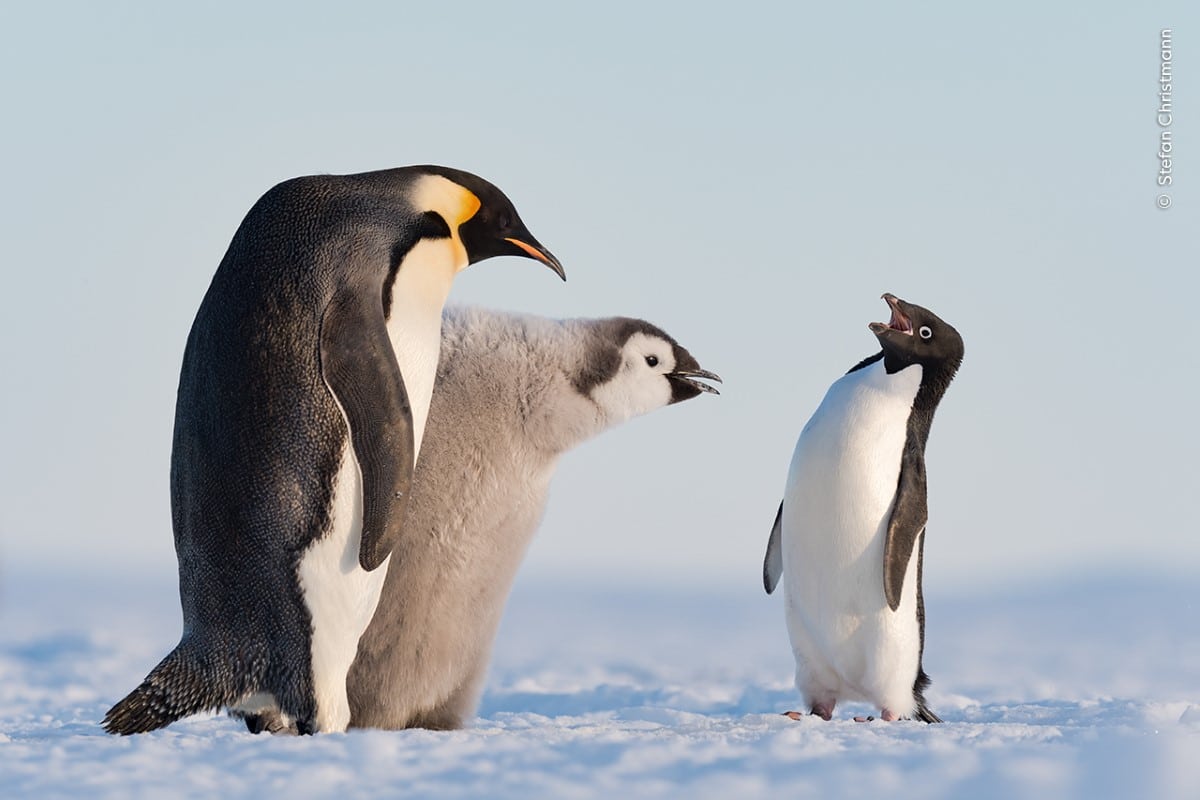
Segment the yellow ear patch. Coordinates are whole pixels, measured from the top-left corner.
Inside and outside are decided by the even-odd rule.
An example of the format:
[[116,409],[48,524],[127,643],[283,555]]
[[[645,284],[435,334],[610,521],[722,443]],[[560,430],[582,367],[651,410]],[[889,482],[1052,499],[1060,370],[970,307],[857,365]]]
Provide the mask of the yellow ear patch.
[[412,201],[418,212],[435,211],[442,215],[452,229],[452,235],[457,235],[457,227],[473,217],[481,206],[481,201],[474,193],[462,186],[440,175],[426,175],[421,178],[414,188],[412,194]]
[[455,225],[460,225],[473,217],[481,207],[481,202],[477,196],[472,192],[462,187],[458,187],[461,191],[459,210]]
[[462,186],[440,175],[427,175],[422,177],[414,187],[411,199],[417,212],[435,211],[445,219],[450,229],[451,239],[450,245],[454,271],[460,271],[468,265],[468,256],[459,236],[458,228],[477,213],[482,204],[480,200],[474,193]]

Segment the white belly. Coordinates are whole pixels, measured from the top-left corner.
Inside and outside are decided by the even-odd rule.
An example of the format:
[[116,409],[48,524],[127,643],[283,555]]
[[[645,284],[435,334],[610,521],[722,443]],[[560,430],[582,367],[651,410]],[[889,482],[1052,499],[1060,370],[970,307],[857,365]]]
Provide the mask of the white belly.
[[362,523],[362,493],[361,474],[351,446],[347,443],[341,459],[341,466],[335,480],[330,528],[327,535],[313,543],[305,553],[298,568],[300,588],[312,620],[312,672],[316,705],[316,729],[322,732],[345,731],[350,718],[345,679],[356,653],[359,639],[372,618],[378,603],[390,558],[384,560],[380,567],[370,572],[363,570],[359,563]]
[[[361,472],[348,439],[334,486],[330,530],[303,553],[298,572],[300,587],[312,620],[312,672],[317,713],[316,728],[321,732],[345,731],[351,718],[345,679],[357,652],[358,642],[374,615],[386,577],[390,556],[376,569],[367,573],[359,564],[363,504]],[[430,404],[439,356],[442,309],[456,272],[465,264],[461,248],[450,240],[422,240],[406,255],[394,281],[388,331],[404,382],[413,416],[414,462],[419,451]]]
[[797,686],[809,702],[829,702],[843,698],[865,700],[905,716],[913,710],[912,688],[919,660],[919,630],[916,618],[916,557],[910,560],[900,606],[892,613],[883,592],[883,542],[896,490],[909,413],[921,380],[921,366],[913,366],[888,376],[881,361],[847,375],[834,384],[800,436],[789,471],[782,524],[782,542],[787,624],[797,662]]

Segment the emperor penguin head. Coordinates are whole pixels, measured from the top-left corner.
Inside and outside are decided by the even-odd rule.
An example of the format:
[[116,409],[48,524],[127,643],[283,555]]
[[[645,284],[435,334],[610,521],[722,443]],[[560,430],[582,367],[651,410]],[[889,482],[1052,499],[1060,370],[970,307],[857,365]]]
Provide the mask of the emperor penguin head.
[[702,368],[694,357],[665,332],[644,320],[625,318],[601,320],[596,327],[597,338],[586,369],[577,377],[576,386],[602,410],[609,424],[615,424],[668,405],[695,397],[702,393],[719,394],[718,389],[702,381],[722,382],[719,376]]
[[891,373],[915,364],[921,365],[926,371],[943,374],[948,383],[962,362],[964,351],[963,341],[957,330],[927,309],[904,301],[889,293],[882,295],[892,311],[889,323],[872,322],[868,326],[878,339],[883,349],[886,370]]
[[491,183],[471,173],[447,167],[428,165],[414,168],[423,173],[415,185],[410,201],[423,216],[425,227],[423,235],[429,238],[450,238],[461,247],[459,269],[494,256],[517,256],[540,261],[565,280],[565,273],[558,259],[536,240],[522,221],[513,204],[503,192]]

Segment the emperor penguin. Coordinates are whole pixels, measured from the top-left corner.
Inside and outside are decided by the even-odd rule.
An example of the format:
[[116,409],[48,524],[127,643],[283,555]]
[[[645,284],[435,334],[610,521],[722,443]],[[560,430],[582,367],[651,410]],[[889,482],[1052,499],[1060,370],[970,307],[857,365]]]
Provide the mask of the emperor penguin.
[[720,381],[666,332],[641,319],[620,318],[557,320],[476,309],[452,309],[445,315],[440,365],[422,454],[414,480],[403,556],[391,565],[375,615],[361,640],[348,680],[352,727],[457,729],[473,716],[481,692],[497,628],[517,570],[543,515],[549,484],[560,456],[589,438],[638,415],[717,390],[705,381]]
[[413,166],[358,174],[299,177],[274,186],[255,203],[237,230],[195,317],[184,354],[177,398],[170,485],[183,621],[182,639],[136,689],[109,710],[102,723],[110,733],[129,734],[158,729],[189,714],[226,707],[252,714],[266,707],[301,733],[345,730],[351,717],[344,682],[359,640],[375,609],[391,554],[422,546],[405,520],[438,362],[442,308],[455,275],[466,266],[492,256],[513,255],[535,259],[565,278],[560,262],[531,235],[508,198],[496,186],[468,172],[439,166]]
[[927,706],[923,693],[930,681],[922,666],[925,626],[922,584],[923,549],[927,515],[925,448],[935,410],[961,364],[965,348],[958,331],[928,310],[884,293],[891,312],[890,322],[869,324],[883,350],[859,363],[832,385],[799,436],[791,462],[786,489],[769,538],[763,572],[765,590],[770,595],[783,575],[786,622],[796,662],[796,685],[811,713],[829,721],[839,699],[871,702],[887,721],[913,717],[928,723],[941,721]]

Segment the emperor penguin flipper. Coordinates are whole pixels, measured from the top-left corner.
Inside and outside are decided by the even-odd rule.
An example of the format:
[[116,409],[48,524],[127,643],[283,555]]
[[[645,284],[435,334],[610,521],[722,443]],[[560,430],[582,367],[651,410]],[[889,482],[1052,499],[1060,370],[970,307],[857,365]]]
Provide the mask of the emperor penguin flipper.
[[783,502],[781,502],[769,538],[763,566],[763,582],[767,594],[771,594],[776,587],[783,572],[781,533]]
[[388,335],[379,288],[346,286],[337,292],[323,313],[320,333],[321,369],[324,380],[339,403],[348,423],[350,438],[362,477],[362,528],[359,562],[364,570],[373,571],[388,557],[400,534],[414,471],[414,447],[413,418],[405,384]]
[[891,610],[896,612],[900,603],[904,579],[918,539],[926,527],[927,519],[927,486],[925,466],[922,453],[918,448],[906,447],[902,457],[897,489],[884,546],[883,575],[885,596]]

